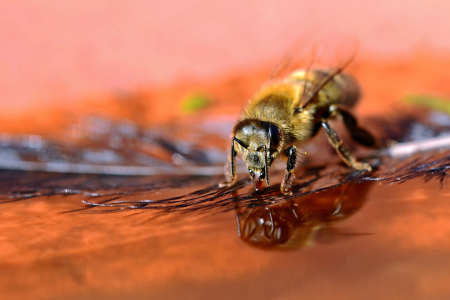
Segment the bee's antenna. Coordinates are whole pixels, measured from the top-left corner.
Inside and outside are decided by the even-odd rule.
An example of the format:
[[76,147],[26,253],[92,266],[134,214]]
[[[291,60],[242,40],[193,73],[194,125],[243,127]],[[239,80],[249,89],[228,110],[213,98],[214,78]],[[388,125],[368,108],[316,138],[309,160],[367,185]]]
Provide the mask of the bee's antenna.
[[[268,163],[268,159],[267,150],[265,146],[265,163],[266,181],[268,186],[270,186],[269,178]],[[271,144],[272,136],[271,131],[269,126],[268,135],[268,140],[269,156],[270,154]]]
[[305,108],[317,95],[324,86],[328,83],[337,75],[343,72],[348,65],[354,60],[355,56],[355,54],[353,54],[343,65],[338,68],[327,77],[326,77],[324,81],[316,87],[312,94],[308,97],[306,101],[302,106],[302,108]]
[[264,146],[265,163],[266,182],[269,187],[270,185],[269,178],[268,161],[267,152],[267,148],[265,144]]

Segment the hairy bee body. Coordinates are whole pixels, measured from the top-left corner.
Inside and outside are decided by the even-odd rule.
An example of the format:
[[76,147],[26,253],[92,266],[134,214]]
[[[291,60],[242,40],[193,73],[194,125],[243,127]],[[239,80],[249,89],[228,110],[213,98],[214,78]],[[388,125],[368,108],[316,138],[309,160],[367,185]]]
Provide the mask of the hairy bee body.
[[339,104],[351,109],[357,102],[360,96],[360,90],[359,86],[353,78],[346,74],[338,74],[318,92],[316,98],[312,101],[301,111],[295,111],[301,106],[301,102],[304,89],[307,89],[323,80],[330,75],[331,71],[321,70],[314,70],[310,72],[300,70],[293,73],[287,78],[281,81],[268,84],[261,89],[249,102],[238,120],[237,124],[242,121],[250,119],[268,122],[276,124],[287,133],[288,143],[294,140],[304,141],[310,138],[313,133],[314,125],[328,109],[330,105]]
[[346,146],[342,144],[336,133],[326,122],[330,119],[341,116],[353,138],[360,143],[370,146],[374,145],[374,140],[368,132],[358,127],[355,119],[348,110],[356,104],[360,95],[360,90],[358,85],[352,77],[342,72],[340,68],[336,71],[329,70],[297,70],[284,79],[268,83],[251,99],[234,126],[232,134],[231,161],[231,178],[225,185],[231,185],[236,179],[234,168],[234,160],[237,153],[241,154],[246,163],[254,183],[254,190],[260,189],[264,178],[269,185],[269,177],[268,168],[279,154],[288,157],[285,177],[281,186],[281,191],[286,194],[290,193],[289,189],[293,178],[293,172],[297,160],[295,144],[299,142],[308,140],[318,132],[320,128],[324,128],[332,145],[344,161],[350,166],[359,170],[372,170],[369,164],[357,162]]

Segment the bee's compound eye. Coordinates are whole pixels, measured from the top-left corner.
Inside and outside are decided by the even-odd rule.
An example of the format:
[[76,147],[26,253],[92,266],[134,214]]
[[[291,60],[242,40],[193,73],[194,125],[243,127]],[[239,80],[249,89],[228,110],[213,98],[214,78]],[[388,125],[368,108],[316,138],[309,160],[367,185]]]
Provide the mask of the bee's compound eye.
[[254,178],[254,173],[252,169],[250,169],[248,170],[250,175],[251,175],[252,178]]
[[270,143],[271,149],[275,149],[278,148],[281,139],[279,127],[270,123],[268,130],[270,139]]

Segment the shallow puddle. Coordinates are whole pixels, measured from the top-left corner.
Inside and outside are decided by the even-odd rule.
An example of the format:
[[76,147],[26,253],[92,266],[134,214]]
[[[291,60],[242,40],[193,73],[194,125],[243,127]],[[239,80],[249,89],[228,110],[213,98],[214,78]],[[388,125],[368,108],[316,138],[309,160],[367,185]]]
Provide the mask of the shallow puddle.
[[[375,182],[345,185],[333,190],[329,190],[264,207],[230,209],[224,212],[213,209],[190,213],[170,212],[161,213],[156,210],[134,210],[111,213],[84,211],[63,213],[85,207],[81,201],[88,198],[82,195],[40,197],[0,204],[0,209],[1,257],[0,289],[4,298],[39,299],[136,299],[207,298],[228,299],[232,298],[253,299],[321,299],[325,298],[346,299],[442,299],[449,295],[450,265],[450,210],[449,193],[435,181],[424,183],[420,178],[401,184],[386,184]],[[185,192],[172,189],[164,196],[180,194]],[[194,190],[205,187],[194,182],[190,188]],[[271,228],[269,210],[275,225]],[[240,216],[241,225],[237,223],[236,214]]]

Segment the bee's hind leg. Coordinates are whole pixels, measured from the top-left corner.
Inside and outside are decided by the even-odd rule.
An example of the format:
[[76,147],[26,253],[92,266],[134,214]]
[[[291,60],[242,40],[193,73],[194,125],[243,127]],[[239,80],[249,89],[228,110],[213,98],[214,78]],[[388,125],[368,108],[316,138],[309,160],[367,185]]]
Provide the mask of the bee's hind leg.
[[291,146],[286,150],[286,154],[288,158],[286,168],[285,176],[281,184],[281,192],[286,195],[292,195],[292,191],[290,190],[294,177],[293,172],[296,165],[297,155],[295,146]]
[[328,139],[330,143],[339,155],[344,162],[349,166],[357,170],[361,170],[370,171],[372,170],[370,164],[366,163],[357,162],[356,158],[350,151],[347,147],[340,139],[334,129],[333,130],[326,120],[321,120],[321,124],[327,134]]
[[356,119],[350,111],[339,105],[337,105],[333,108],[342,119],[344,124],[353,140],[364,146],[373,148],[378,147],[375,138],[366,130],[358,126],[358,123]]

